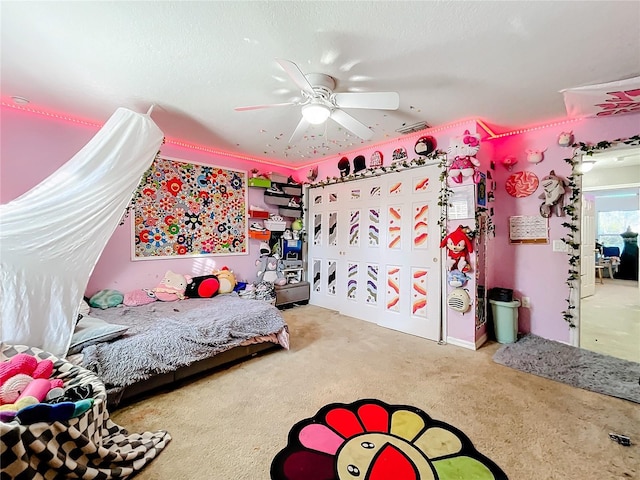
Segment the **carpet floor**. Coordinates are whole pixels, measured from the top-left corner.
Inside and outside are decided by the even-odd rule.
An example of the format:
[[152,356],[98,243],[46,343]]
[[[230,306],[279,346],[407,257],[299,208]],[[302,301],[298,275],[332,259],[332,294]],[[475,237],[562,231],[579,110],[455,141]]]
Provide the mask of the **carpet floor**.
[[[184,383],[172,390],[162,391],[113,412],[112,420],[131,431],[149,431],[167,429],[173,440],[154,461],[136,476],[136,480],[265,480],[269,478],[271,462],[287,444],[292,425],[312,416],[324,406],[333,403],[351,403],[360,399],[374,398],[392,405],[410,405],[421,409],[433,418],[454,426],[464,432],[478,451],[492,460],[513,480],[587,480],[640,479],[640,407],[635,403],[577,388],[499,365],[491,358],[500,345],[491,342],[476,352],[451,345],[442,345],[313,306],[300,306],[283,311],[291,332],[291,351],[277,350]],[[608,438],[611,431],[631,437],[632,445],[626,448]]]
[[515,343],[502,345],[494,355],[494,361],[505,366],[580,388],[640,403],[640,364],[568,345],[529,334],[524,336]]

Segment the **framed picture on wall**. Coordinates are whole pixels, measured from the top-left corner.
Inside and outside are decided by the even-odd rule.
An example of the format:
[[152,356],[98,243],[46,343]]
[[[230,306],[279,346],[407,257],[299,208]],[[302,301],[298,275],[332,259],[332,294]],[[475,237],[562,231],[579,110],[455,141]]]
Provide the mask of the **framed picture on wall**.
[[151,260],[222,255],[239,255],[248,254],[247,208],[248,195],[247,186],[247,172],[218,166],[201,164],[163,157],[158,157],[144,175],[132,202],[132,260]]

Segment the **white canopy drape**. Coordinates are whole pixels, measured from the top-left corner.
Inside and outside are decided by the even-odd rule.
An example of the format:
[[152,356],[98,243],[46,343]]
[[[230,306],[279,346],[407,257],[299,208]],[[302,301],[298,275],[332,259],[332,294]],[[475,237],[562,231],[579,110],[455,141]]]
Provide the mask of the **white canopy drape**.
[[147,170],[162,144],[163,134],[148,114],[140,114],[120,107],[93,138],[76,155],[44,181],[18,198],[0,207],[0,298],[1,338],[3,342],[38,347],[57,356],[66,355],[74,327],[78,309],[91,274],[106,244],[120,221],[143,174]]

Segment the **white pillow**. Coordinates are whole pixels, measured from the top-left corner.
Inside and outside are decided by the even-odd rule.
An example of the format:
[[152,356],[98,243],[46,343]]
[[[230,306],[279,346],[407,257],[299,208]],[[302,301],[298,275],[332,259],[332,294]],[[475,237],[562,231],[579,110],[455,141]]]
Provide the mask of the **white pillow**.
[[69,355],[81,352],[85,347],[114,339],[122,335],[128,330],[128,326],[112,324],[98,318],[87,316],[83,316],[77,324],[71,342],[68,353]]

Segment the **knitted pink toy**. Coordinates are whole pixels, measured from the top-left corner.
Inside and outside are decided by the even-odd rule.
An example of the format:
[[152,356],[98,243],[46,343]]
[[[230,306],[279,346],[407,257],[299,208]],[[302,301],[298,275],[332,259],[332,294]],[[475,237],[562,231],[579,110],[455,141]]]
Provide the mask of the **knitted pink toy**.
[[[53,369],[53,362],[49,360],[38,361],[36,357],[23,353],[19,353],[7,361],[0,363],[0,405],[9,404],[13,404],[27,387],[34,379],[48,379],[52,373]],[[51,388],[63,386],[63,381],[59,379],[53,379],[51,382]]]

